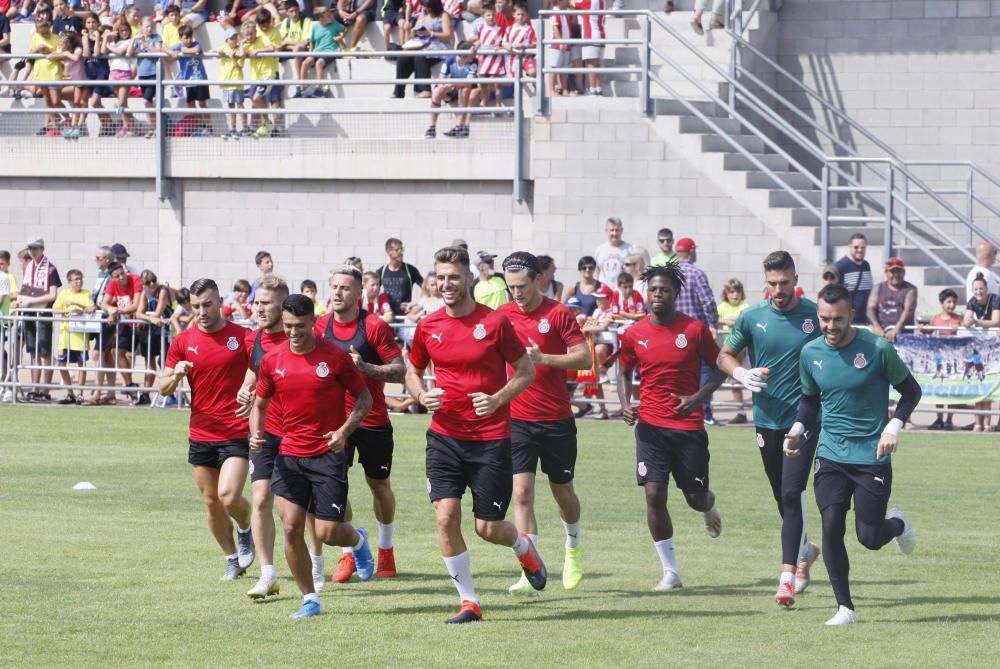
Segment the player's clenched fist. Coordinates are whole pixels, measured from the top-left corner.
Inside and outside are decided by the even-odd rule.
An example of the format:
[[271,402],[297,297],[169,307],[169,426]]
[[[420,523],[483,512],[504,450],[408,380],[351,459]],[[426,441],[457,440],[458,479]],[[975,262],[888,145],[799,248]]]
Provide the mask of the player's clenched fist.
[[434,388],[419,394],[418,402],[430,411],[435,411],[441,408],[445,391],[440,388]]

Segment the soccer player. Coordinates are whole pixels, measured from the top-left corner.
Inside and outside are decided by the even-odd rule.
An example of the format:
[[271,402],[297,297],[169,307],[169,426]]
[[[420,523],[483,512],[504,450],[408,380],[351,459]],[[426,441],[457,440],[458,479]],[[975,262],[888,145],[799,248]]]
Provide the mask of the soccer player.
[[[795,295],[798,280],[794,260],[786,251],[774,251],[763,260],[765,285],[771,299],[744,310],[738,317],[718,357],[718,367],[752,392],[756,441],[765,471],[781,518],[782,570],[775,599],[780,606],[791,607],[795,602],[795,595],[804,591],[808,585],[810,567],[819,554],[819,547],[806,538],[806,489],[815,451],[818,433],[812,430],[800,446],[798,457],[791,458],[783,453],[783,440],[793,422],[801,394],[799,376],[799,358],[803,345],[821,336],[814,302]],[[751,370],[740,366],[741,352],[748,350]]]
[[[260,365],[253,408],[250,415],[251,447],[256,451],[264,448],[267,407],[274,396],[281,401],[283,433],[272,475],[272,491],[278,498],[278,509],[284,527],[286,560],[303,597],[302,606],[290,617],[297,619],[320,615],[321,607],[314,586],[310,559],[304,536],[307,512],[315,515],[316,536],[328,545],[352,546],[362,581],[370,579],[375,568],[366,531],[342,520],[348,493],[347,463],[344,450],[350,436],[361,423],[371,406],[371,395],[362,376],[347,353],[316,336],[312,300],[298,293],[285,299],[282,306],[282,321],[287,340],[267,353]],[[350,414],[345,411],[348,392],[356,398]]]
[[[264,446],[259,450],[249,452],[252,499],[251,524],[257,552],[261,563],[261,572],[258,582],[247,592],[247,596],[256,600],[280,593],[273,560],[275,535],[271,486],[272,472],[283,432],[281,401],[276,399],[270,402],[263,434]],[[253,308],[259,327],[258,331],[248,331],[244,343],[249,359],[249,364],[238,398],[240,408],[237,415],[248,418],[253,404],[255,387],[260,366],[266,353],[287,340],[282,323],[282,303],[289,294],[289,288],[283,280],[272,274],[267,274],[257,283]],[[321,572],[319,582],[321,588],[323,583]]]
[[[536,590],[544,589],[547,578],[545,566],[530,539],[504,519],[512,492],[511,428],[509,402],[531,384],[535,367],[507,317],[473,301],[471,296],[469,258],[466,250],[449,246],[435,253],[435,270],[445,306],[417,323],[405,384],[417,403],[434,412],[427,435],[426,464],[429,497],[435,508],[444,563],[461,599],[461,610],[446,623],[465,623],[481,620],[482,614],[473,583],[470,558],[461,530],[461,499],[467,486],[472,489],[476,533],[488,542],[512,547],[526,577]],[[436,379],[435,388],[428,390],[424,388],[423,371],[433,361]],[[508,380],[507,365],[513,366],[514,373]]]
[[[915,531],[897,507],[886,512],[892,485],[891,454],[897,450],[898,434],[921,398],[921,389],[889,341],[851,325],[855,316],[850,292],[842,285],[827,285],[818,294],[817,311],[823,338],[808,343],[802,350],[799,363],[802,395],[795,420],[784,441],[785,454],[798,457],[802,434],[815,429],[822,403],[821,427],[815,464],[814,489],[822,520],[824,560],[839,609],[826,625],[853,624],[856,620],[848,579],[849,561],[845,545],[846,517],[853,500],[857,538],[864,547],[876,551],[894,539],[903,553],[912,553],[916,544]],[[891,384],[900,394],[892,419],[888,419],[888,389]]]
[[[372,398],[372,407],[360,427],[351,434],[346,451],[347,466],[352,467],[355,451],[365,472],[366,481],[371,491],[379,536],[378,562],[376,574],[380,579],[396,577],[393,543],[395,509],[396,503],[390,480],[394,445],[392,428],[384,395],[385,382],[402,382],[405,374],[405,363],[391,327],[376,313],[367,312],[359,307],[363,286],[363,274],[352,266],[345,266],[334,271],[329,278],[331,314],[316,321],[316,334],[349,353],[359,371],[363,374]],[[344,552],[332,580],[336,582],[347,582],[356,569],[353,552]],[[352,519],[352,510],[349,501],[343,518],[349,523]],[[351,409],[353,398],[347,397],[347,410]]]
[[[576,589],[583,575],[580,541],[580,503],[573,486],[577,450],[576,427],[566,382],[566,370],[588,369],[591,365],[591,355],[575,317],[567,307],[542,295],[534,281],[540,270],[537,257],[527,252],[514,252],[503,261],[504,278],[514,301],[501,306],[497,311],[509,319],[535,367],[535,380],[526,390],[511,401],[511,437],[515,525],[536,544],[538,529],[534,508],[536,467],[540,458],[542,472],[546,474],[566,533],[566,547],[562,579],[565,590]],[[524,575],[508,591],[513,594],[538,594]]]
[[[227,568],[221,580],[228,581],[243,576],[255,557],[250,524],[252,508],[242,494],[248,471],[247,421],[237,416],[237,394],[242,384],[249,357],[243,345],[248,332],[245,328],[226,321],[222,315],[222,301],[217,284],[211,279],[198,279],[189,286],[190,298],[196,324],[179,334],[170,345],[162,374],[158,381],[159,394],[163,396],[173,395],[183,379],[187,377],[191,392],[191,408],[188,461],[194,468],[195,480],[202,494],[207,510],[209,527],[227,559]],[[231,519],[236,520],[238,549],[234,539]]]
[[[663,591],[681,587],[682,583],[675,559],[672,522],[666,506],[669,478],[671,474],[690,507],[703,513],[706,531],[712,539],[721,535],[722,521],[715,503],[715,495],[709,488],[709,462],[708,439],[704,428],[702,402],[724,381],[725,375],[715,366],[719,350],[706,324],[676,310],[676,300],[684,281],[683,271],[676,262],[648,268],[641,277],[646,283],[648,317],[629,328],[621,337],[618,388],[625,423],[636,426],[637,483],[645,488],[648,526],[663,569],[663,577],[653,589]],[[641,376],[639,407],[632,407],[632,372],[638,365]],[[705,385],[699,387],[702,363],[711,367]]]

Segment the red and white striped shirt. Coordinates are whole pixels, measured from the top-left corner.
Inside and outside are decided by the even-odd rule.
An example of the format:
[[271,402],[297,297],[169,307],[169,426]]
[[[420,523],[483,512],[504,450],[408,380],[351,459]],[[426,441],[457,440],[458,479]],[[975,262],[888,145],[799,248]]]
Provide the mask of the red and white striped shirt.
[[409,6],[411,10],[411,17],[415,19],[419,17],[422,13],[424,8],[423,7],[421,0],[407,0]]
[[641,294],[637,291],[633,290],[627,298],[623,295],[620,290],[616,290],[613,295],[612,302],[616,313],[638,314],[645,313],[644,303]]
[[[583,39],[605,39],[605,15],[601,14],[590,15],[580,16],[581,26],[581,35]],[[576,9],[581,11],[590,10],[606,10],[605,0],[576,0]]]
[[454,18],[459,20],[462,18],[463,6],[462,0],[443,0],[443,8],[445,12]]
[[381,293],[376,296],[374,300],[366,300],[363,294],[360,305],[367,313],[380,316],[393,311],[387,294]]
[[[552,17],[552,21],[553,37],[556,37],[555,33],[558,32],[558,39],[571,39],[571,25],[573,17],[565,15],[557,15]],[[571,45],[556,45],[551,48],[563,50],[567,50]]]
[[[500,49],[504,40],[504,30],[498,25],[489,26],[482,22],[477,31],[477,36],[479,47],[486,50]],[[505,72],[504,66],[506,58],[502,55],[496,54],[485,54],[480,57],[478,71],[479,76],[502,76]]]
[[[537,37],[533,27],[529,21],[522,25],[515,24],[508,28],[506,36],[506,43],[509,47],[516,48],[522,48],[528,50],[534,49],[537,43]],[[513,74],[515,65],[518,59],[513,56],[508,56],[507,71]],[[533,61],[535,57],[526,55],[522,59],[528,61]]]

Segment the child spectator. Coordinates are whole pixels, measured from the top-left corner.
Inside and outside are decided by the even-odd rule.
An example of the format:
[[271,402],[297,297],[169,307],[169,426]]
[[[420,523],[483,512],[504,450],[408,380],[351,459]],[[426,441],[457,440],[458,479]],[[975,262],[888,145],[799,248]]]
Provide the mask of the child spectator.
[[[581,15],[581,39],[605,40],[605,15],[601,14]],[[583,45],[580,50],[583,62],[588,69],[600,68],[605,51],[603,43]],[[606,9],[605,0],[576,0],[575,6],[576,10],[587,10],[602,11]],[[588,92],[593,95],[602,95],[602,75],[598,73],[587,73]]]
[[406,0],[384,0],[382,4],[383,38],[386,49],[393,43],[391,39],[393,27],[397,28],[397,40],[396,44],[401,45],[406,41]]
[[[608,286],[602,284],[593,294],[597,302],[597,308],[580,328],[586,336],[592,351],[592,369],[579,371],[577,381],[584,384],[584,397],[603,400],[604,396],[601,375],[605,373],[612,350],[611,343],[597,343],[598,336],[610,329],[615,319],[614,308],[612,304],[612,292]],[[585,403],[575,415],[580,419],[594,409],[592,403]],[[606,420],[610,417],[602,402],[599,413],[594,417],[600,420]]]
[[[66,32],[61,34],[59,51],[49,56],[50,59],[59,59],[63,60],[64,75],[67,80],[74,81],[79,81],[87,79],[80,35],[76,32]],[[62,88],[61,96],[70,98],[72,107],[79,108],[85,107],[87,103],[88,91],[87,87],[72,85]],[[69,122],[63,132],[63,137],[67,139],[78,139],[85,128],[85,116],[82,112],[69,115]]]
[[190,294],[188,288],[180,288],[176,294],[176,301],[177,305],[170,319],[171,328],[174,335],[178,334],[186,329],[194,319],[190,301]]
[[[69,318],[60,325],[57,361],[61,367],[59,371],[64,385],[70,386],[72,382],[68,369],[69,365],[75,364],[80,366],[81,372],[79,384],[85,386],[87,374],[85,370],[87,345],[87,335],[81,332],[71,332]],[[83,288],[83,273],[79,270],[73,269],[67,272],[68,287],[60,291],[52,308],[54,314],[73,316],[93,313],[96,309],[90,291]],[[78,404],[83,402],[82,392],[79,396],[69,389],[67,394],[58,404]]]
[[[244,60],[239,41],[239,33],[236,29],[228,28],[224,34],[225,44],[218,49],[219,57],[220,78],[225,81],[240,81],[244,79]],[[238,139],[242,136],[251,134],[247,124],[246,114],[234,113],[226,115],[228,131],[222,135],[222,140]],[[244,109],[245,89],[241,84],[222,85],[223,101],[227,108],[234,110]]]
[[[10,22],[5,12],[0,11],[0,54],[11,54],[11,42],[12,32]],[[14,62],[4,59],[0,61],[0,81],[5,80],[4,70],[6,69],[8,62]],[[6,88],[0,95],[7,96],[12,96],[17,94],[16,90],[12,88]],[[15,79],[16,70],[11,70],[10,79]]]
[[[155,31],[155,26],[151,17],[144,17],[141,23],[141,34],[135,41],[134,54],[156,54],[163,51],[163,40]],[[157,59],[153,57],[137,57],[136,79],[156,82]],[[156,85],[142,85],[140,89],[145,108],[152,108],[157,94]],[[149,126],[145,134],[145,138],[152,138],[155,133],[155,122],[152,112],[147,115]]]
[[393,321],[394,315],[388,295],[381,291],[381,283],[379,275],[373,272],[367,272],[363,274],[363,292],[361,300],[361,308],[367,312],[378,316],[388,323]]
[[252,308],[252,304],[249,300],[249,296],[251,289],[250,283],[246,280],[240,279],[235,282],[233,286],[233,292],[224,303],[223,308],[223,315],[228,320],[249,320]]
[[[84,65],[87,79],[91,80],[108,81],[110,77],[109,59],[102,57],[107,54],[105,35],[111,31],[110,27],[101,24],[99,16],[94,12],[90,12],[85,19],[83,37],[81,43],[84,59]],[[87,88],[89,107],[99,108],[103,106],[102,97],[113,97],[114,92],[108,84],[101,84]],[[112,136],[115,132],[114,127],[107,114],[98,114],[100,125],[99,136]],[[83,129],[80,134],[85,134]]]
[[124,16],[127,21],[132,33],[132,38],[140,37],[142,28],[141,23],[141,17],[139,9],[133,5],[127,8],[124,13]]
[[[957,293],[951,289],[945,289],[939,293],[939,301],[942,311],[932,317],[929,325],[933,328],[952,328],[950,329],[933,329],[925,332],[938,336],[952,336],[957,335],[957,328],[962,325],[962,318],[955,311],[957,300]],[[937,412],[936,419],[928,429],[954,430],[953,419],[953,413],[948,412],[947,416],[942,412]],[[946,379],[944,371],[944,358],[938,354],[935,361],[936,367],[934,378]],[[937,408],[943,408],[943,405],[936,405]]]
[[[207,81],[207,75],[202,58],[202,51],[200,43],[194,40],[192,27],[185,25],[179,31],[181,43],[171,48],[173,53],[172,60],[178,60],[179,64],[178,81]],[[186,99],[188,108],[197,108],[206,109],[210,94],[208,85],[186,85]],[[198,136],[207,136],[211,134],[211,120],[207,115],[203,115],[194,134]]]
[[[311,19],[303,16],[297,0],[286,0],[284,4],[285,17],[278,28],[283,40],[282,50],[297,52],[308,51],[312,33],[313,23]],[[300,56],[295,56],[293,71],[301,79],[302,67],[305,58]],[[301,97],[301,87],[294,91],[293,97]]]
[[634,321],[640,320],[645,317],[645,309],[642,295],[634,289],[634,276],[624,272],[618,276],[617,284],[618,288],[613,294],[612,301],[612,311],[617,315],[627,320]]
[[251,285],[251,290],[249,299],[252,303],[255,298],[256,287],[263,279],[273,273],[274,265],[273,259],[270,253],[264,249],[255,254],[254,262],[260,274],[259,278],[254,280]]
[[[571,44],[561,44],[559,45],[546,47],[545,57],[547,66],[554,68],[565,68],[570,65],[571,51]],[[571,39],[571,23],[572,17],[565,15],[553,15],[551,19],[551,34],[553,40]],[[549,96],[560,96],[566,94],[568,80],[565,74],[551,74],[547,74],[547,88]],[[567,10],[568,0],[553,0],[553,10]]]
[[364,34],[367,25],[376,20],[376,11],[375,0],[338,0],[330,7],[333,19],[347,27],[352,27],[350,42],[349,46],[345,45],[344,51],[355,51]]
[[405,316],[407,326],[399,329],[404,344],[408,347],[412,346],[416,323],[423,318],[444,306],[443,300],[438,285],[436,275],[430,274],[425,278],[421,288],[421,298],[411,304]]
[[[129,81],[132,76],[131,59],[135,46],[135,42],[131,36],[131,29],[124,17],[119,17],[115,22],[112,30],[105,34],[104,45],[105,52],[109,54],[110,80],[115,81]],[[133,120],[131,115],[125,113],[131,85],[115,85],[115,93],[117,100],[117,114],[120,127],[118,132],[119,136],[133,136]]]
[[[60,45],[60,40],[51,30],[51,24],[47,21],[36,22],[36,32],[32,35],[29,47],[29,53],[36,54],[45,54],[53,56],[58,52]],[[36,60],[34,65],[33,80],[39,82],[59,82],[63,77],[63,67],[61,58],[48,57]],[[62,107],[60,92],[61,88],[57,83],[38,87],[47,107],[52,108]],[[56,137],[60,135],[58,114],[48,113],[46,117],[46,125],[37,133]]]
[[[256,109],[277,108],[282,107],[282,88],[274,83],[279,79],[279,66],[278,59],[273,57],[259,57],[257,54],[275,52],[281,49],[282,39],[279,32],[271,26],[271,13],[262,8],[255,15],[257,21],[253,31],[240,31],[244,41],[244,54],[250,57],[250,79],[267,83],[251,86],[252,107]],[[253,137],[264,138],[280,134],[280,117],[276,114],[270,119],[265,115],[251,117],[255,124],[260,123]]]
[[55,35],[60,36],[65,32],[74,32],[78,34],[83,30],[83,20],[78,16],[74,14],[71,4],[66,0],[55,0],[53,7],[54,20],[52,22],[52,30]]
[[[334,14],[322,6],[314,10],[316,21],[312,23],[311,34],[312,50],[318,52],[339,52],[344,45],[343,36],[345,27],[334,19]],[[310,69],[314,69],[316,80],[323,80],[324,70],[330,64],[336,72],[336,59],[329,57],[311,56],[304,59],[298,77],[303,80],[308,79]],[[312,92],[312,97],[325,97],[326,85],[317,85]],[[308,95],[304,85],[296,94],[299,98]]]
[[180,7],[174,4],[170,4],[166,9],[164,19],[161,24],[160,33],[165,48],[169,49],[180,43],[179,29],[184,25],[180,19]]
[[[483,20],[475,34],[473,40],[479,50],[496,51],[501,50],[505,37],[505,31],[496,21],[496,12],[493,7],[485,6],[482,15]],[[497,52],[479,55],[478,72],[479,77],[487,78],[502,77],[505,73],[505,57]],[[488,104],[491,90],[497,107],[502,106],[502,85],[485,84],[481,86],[484,107]]]
[[[435,85],[432,93],[431,106],[436,110],[446,100],[452,103],[457,103],[460,108],[479,106],[481,97],[479,87],[468,83],[459,83],[464,79],[476,77],[477,67],[474,44],[464,39],[457,46],[457,50],[470,50],[469,54],[447,56],[441,71],[441,80],[448,82]],[[459,113],[457,126],[444,133],[447,136],[457,138],[468,138],[470,133],[471,112]],[[431,124],[425,133],[425,138],[432,139],[436,136],[436,129],[439,113],[431,112]]]
[[300,293],[306,296],[313,302],[314,308],[314,316],[319,317],[326,314],[326,308],[324,304],[318,300],[318,288],[316,283],[309,279],[301,281],[300,288]]
[[[745,297],[744,285],[737,279],[731,278],[723,286],[717,308],[719,326],[725,331],[731,331],[740,313],[749,307]],[[738,408],[736,416],[730,420],[728,424],[744,424],[748,422],[746,414],[742,388],[733,388],[732,393],[733,401],[738,403]]]
[[529,18],[527,6],[519,4],[515,6],[513,14],[514,23],[507,30],[503,47],[515,54],[524,54],[520,56],[512,55],[508,57],[506,71],[512,75],[516,72],[515,68],[520,64],[524,67],[522,72],[530,77],[534,77],[536,73],[536,66],[534,56],[530,54],[535,51],[537,43],[537,37]]

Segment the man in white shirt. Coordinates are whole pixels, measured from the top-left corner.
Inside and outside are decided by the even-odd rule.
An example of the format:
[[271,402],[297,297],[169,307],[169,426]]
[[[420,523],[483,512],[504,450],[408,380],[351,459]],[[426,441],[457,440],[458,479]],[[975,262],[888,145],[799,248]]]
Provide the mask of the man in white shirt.
[[997,257],[997,249],[991,242],[983,241],[977,244],[975,251],[976,257],[976,263],[969,272],[966,279],[966,300],[973,295],[972,284],[978,274],[982,274],[987,283],[987,294],[1000,294],[1000,281],[992,269]]
[[597,247],[594,254],[597,261],[598,271],[597,278],[603,283],[615,289],[618,277],[624,270],[624,265],[632,245],[622,239],[623,227],[621,219],[614,217],[609,217],[606,222],[607,243],[601,245]]

